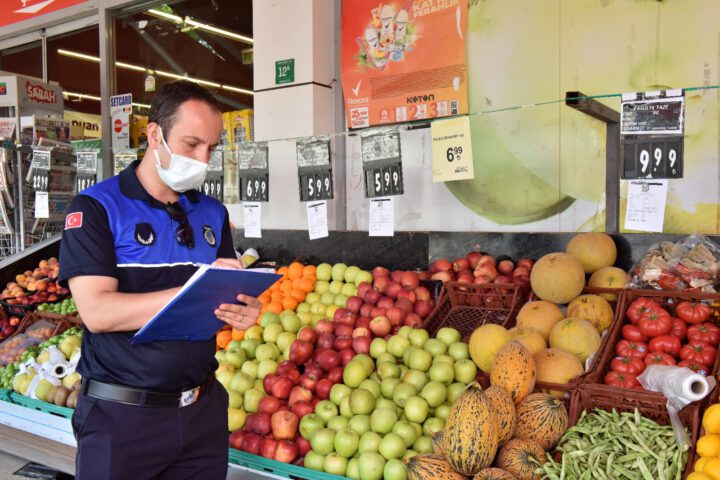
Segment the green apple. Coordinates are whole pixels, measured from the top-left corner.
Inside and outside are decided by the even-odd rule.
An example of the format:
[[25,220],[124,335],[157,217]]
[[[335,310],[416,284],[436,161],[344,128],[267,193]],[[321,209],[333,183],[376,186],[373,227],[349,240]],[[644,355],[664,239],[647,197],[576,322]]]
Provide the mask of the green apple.
[[359,472],[361,480],[378,480],[382,479],[385,463],[383,456],[376,452],[369,451],[363,453],[359,458]]
[[406,421],[401,420],[395,423],[392,428],[392,432],[400,436],[405,442],[406,448],[410,448],[414,443],[417,439],[418,435],[417,431],[413,425]]
[[432,438],[429,436],[423,435],[419,437],[413,445],[413,450],[417,451],[420,454],[429,454],[433,453]]
[[262,392],[254,388],[245,392],[243,401],[244,409],[249,413],[254,413],[258,412],[259,402],[266,395]]
[[[242,341],[236,340],[231,340],[233,341],[229,342],[225,350],[228,351],[233,351],[233,352],[242,350]],[[40,363],[42,362],[37,362]]]
[[371,392],[373,396],[376,400],[381,397],[381,389],[379,383],[371,379],[367,379],[360,384],[358,388],[367,390]]
[[445,403],[435,408],[435,416],[444,420],[447,420],[450,411],[451,405],[447,404],[449,403]]
[[264,379],[268,374],[272,374],[276,372],[278,367],[278,362],[272,359],[265,359],[260,362],[258,368],[258,379]]
[[401,412],[398,408],[396,404],[390,399],[388,399],[383,397],[376,400],[375,408],[376,410],[380,408],[387,408],[396,411],[396,413],[400,414]]
[[468,359],[461,359],[456,362],[454,366],[455,380],[461,383],[468,384],[472,382],[476,379],[477,375],[477,366],[472,360]]
[[246,418],[246,414],[244,410],[237,408],[228,408],[228,430],[233,431],[237,430],[243,427],[245,423]]
[[400,369],[398,365],[394,363],[384,362],[378,364],[377,368],[377,372],[378,376],[381,380],[388,378],[400,378]]
[[437,363],[431,367],[428,373],[431,380],[443,383],[445,385],[449,385],[453,383],[455,372],[453,368],[450,364],[444,363]]
[[359,465],[359,458],[354,457],[349,459],[345,474],[346,477],[352,480],[360,480]]
[[412,369],[417,370],[424,372],[428,371],[432,364],[432,357],[431,353],[425,350],[419,348],[410,355],[409,362],[408,366]]
[[331,429],[337,432],[348,428],[349,418],[341,416],[335,416],[328,421],[327,428]]
[[[223,371],[216,374],[216,378],[223,386],[226,390],[230,390],[230,384],[234,375],[232,371]],[[19,382],[22,377],[23,381],[26,378],[25,374],[17,374],[13,380],[14,384],[16,380]],[[23,390],[15,386],[12,388],[22,394],[24,394]]]
[[235,374],[232,378],[229,384],[229,389],[233,391],[237,392],[242,395],[249,390],[254,387],[255,378],[250,376],[246,374],[241,371]]
[[329,398],[336,406],[340,406],[342,399],[350,395],[352,391],[351,388],[341,383],[339,383],[332,386],[330,392]]
[[410,363],[410,357],[415,351],[422,350],[420,347],[415,347],[417,346],[410,345],[410,346],[406,348],[403,352],[402,356],[403,364],[408,367],[409,367]]
[[380,434],[386,434],[391,432],[394,424],[398,421],[398,415],[394,409],[386,408],[376,408],[370,416],[370,420],[371,430]]
[[328,291],[333,294],[336,295],[340,294],[342,290],[344,283],[343,281],[333,280],[334,281],[330,282]]
[[329,400],[322,400],[316,405],[315,409],[315,413],[323,419],[325,426],[331,418],[338,416],[338,407]]
[[376,338],[371,341],[369,352],[371,357],[377,360],[379,356],[387,351],[387,343],[385,339],[381,338]]
[[256,360],[246,361],[242,366],[241,371],[253,379],[258,378],[258,372],[259,362]]
[[362,271],[359,267],[355,266],[349,266],[345,271],[343,280],[348,283],[353,283],[358,272]]
[[311,314],[316,315],[320,315],[322,319],[323,318],[326,318],[325,315],[326,310],[328,305],[325,304],[321,302],[320,302],[313,304],[311,308]]
[[262,327],[266,327],[270,324],[275,323],[279,323],[280,320],[279,315],[273,312],[267,311],[261,315],[260,320],[260,324]]
[[368,377],[370,372],[362,362],[352,359],[345,367],[343,371],[343,380],[344,384],[352,388],[357,388]]
[[320,303],[326,306],[332,305],[334,304],[335,294],[328,292],[321,294],[321,296]]
[[406,404],[407,399],[417,394],[418,390],[413,384],[407,383],[402,383],[398,385],[393,393],[392,399],[398,407],[404,408]]
[[312,450],[321,455],[327,455],[333,452],[334,446],[335,431],[328,428],[321,428],[314,433],[310,440]]
[[311,306],[320,302],[320,293],[316,292],[311,292],[306,295],[305,302]]
[[348,299],[348,296],[341,293],[340,293],[335,296],[333,303],[333,306],[337,306],[338,308],[343,307],[345,307],[346,304]]
[[326,318],[330,319],[334,318],[334,315],[336,311],[344,305],[339,305],[336,303],[326,306],[325,313]]
[[454,383],[447,387],[448,403],[453,404],[462,393],[466,390],[467,386],[461,383]]
[[399,459],[406,451],[405,440],[398,435],[393,433],[389,433],[384,436],[379,445],[379,452],[386,460]]
[[357,432],[349,429],[346,429],[337,431],[334,441],[334,447],[336,452],[343,457],[350,458],[357,452],[359,446],[360,436]]
[[369,431],[361,435],[359,445],[358,451],[362,454],[368,452],[377,452],[382,437],[375,432]]
[[447,391],[445,385],[438,381],[431,381],[421,390],[420,395],[427,403],[430,407],[435,408],[443,404],[447,398]]
[[383,472],[383,480],[407,480],[407,473],[406,469],[404,465],[400,459],[391,459],[386,462]]
[[333,452],[327,455],[324,460],[323,467],[324,472],[333,475],[341,476],[345,476],[346,471],[347,467],[348,459],[345,457]]
[[322,263],[316,267],[316,276],[317,280],[325,281],[329,281],[332,277],[332,268],[333,268],[330,264],[326,263]]
[[297,313],[297,316],[300,320],[302,326],[307,326],[311,325],[312,321],[312,315],[308,308],[308,312],[301,312]]
[[439,355],[433,358],[433,364],[441,363],[445,363],[450,365],[453,366],[455,361],[451,356],[444,354],[443,355]]
[[342,288],[341,291],[342,294],[347,296],[348,297],[353,296],[357,294],[357,287],[352,283],[345,283]]
[[384,398],[388,399],[392,399],[393,393],[395,389],[402,382],[400,378],[391,377],[389,378],[384,378],[381,382],[380,386],[381,388],[381,392]]
[[428,436],[432,437],[432,435],[439,431],[443,429],[445,425],[445,421],[437,417],[429,417],[423,424],[423,431],[424,435],[428,435]]
[[245,338],[242,342],[242,347],[245,352],[248,359],[255,359],[255,351],[258,345],[261,343],[259,339],[253,338]]
[[324,464],[325,456],[321,455],[311,449],[305,456],[303,464],[306,468],[317,471],[324,472]]
[[402,326],[398,332],[398,335],[405,338],[409,338],[410,333],[415,330],[414,329],[408,326]]
[[357,354],[354,358],[353,356],[353,361],[359,362],[360,363],[370,372],[374,371],[375,366],[375,362],[368,355],[364,354]]
[[448,354],[455,360],[470,359],[468,343],[460,342],[453,342],[448,348]]
[[243,394],[238,392],[231,389],[227,391],[228,395],[228,404],[229,408],[234,408],[238,409],[242,407],[243,401]]
[[412,345],[422,348],[429,339],[429,333],[424,329],[414,329],[408,334],[408,338]]
[[288,315],[281,318],[282,327],[284,331],[288,332],[297,333],[302,325],[300,319],[294,314]]
[[349,395],[345,397],[341,400],[341,401],[339,409],[340,415],[349,419],[353,416],[353,414],[350,405],[350,397]]
[[262,344],[257,347],[255,352],[256,358],[261,363],[263,360],[274,359],[280,354],[279,348],[273,343],[265,343],[267,344]]
[[323,418],[316,414],[312,413],[304,416],[299,423],[299,431],[302,437],[307,440],[311,439],[315,432],[325,426],[325,422]]
[[372,284],[374,279],[373,278],[372,273],[369,272],[364,270],[360,270],[362,271],[357,272],[355,276],[354,283],[357,287],[358,286],[362,283],[367,283]]
[[[379,355],[376,359],[376,364],[386,363],[397,364],[397,358],[392,355],[392,354],[385,352]],[[380,339],[383,340],[385,343],[385,339]],[[377,340],[379,339],[374,339]]]
[[415,386],[416,390],[419,391],[428,383],[429,379],[426,373],[418,370],[411,369],[404,373],[401,378],[404,383],[409,383]]
[[387,345],[387,352],[391,354],[397,358],[402,358],[404,352],[410,345],[410,341],[406,338],[400,335],[396,335],[389,338]]
[[403,456],[401,460],[405,462],[410,461],[408,460],[419,454],[414,450],[409,448]]
[[461,340],[461,336],[460,332],[456,329],[449,327],[444,327],[439,329],[435,336],[439,340],[440,340],[448,346],[452,345],[452,344]]
[[257,378],[254,382],[253,388],[261,392],[266,393],[264,389],[263,383],[263,379]]
[[446,354],[448,347],[445,343],[440,340],[436,339],[429,339],[423,347],[426,351],[430,353],[433,358],[437,356]]
[[370,431],[371,427],[370,422],[370,416],[363,414],[359,415],[355,415],[351,417],[348,424],[348,428],[353,431],[361,435],[368,431]]
[[311,322],[311,324],[314,328],[316,326],[318,321],[327,318],[325,314],[323,313],[312,313]]
[[330,284],[329,282],[320,280],[316,281],[315,289],[314,291],[318,294],[323,295],[321,294],[327,293],[329,292]]
[[283,326],[279,323],[273,323],[265,327],[263,334],[263,341],[266,343],[271,343],[269,342],[275,343],[278,337],[284,330]]
[[346,264],[342,263],[336,263],[332,268],[331,275],[333,280],[339,281],[343,281],[345,272],[348,268]]
[[[223,363],[226,361],[225,359],[227,352],[226,350],[217,350],[215,354],[215,358],[218,363],[219,364]],[[41,353],[41,355],[46,352],[50,352],[46,351]],[[38,356],[36,360],[37,361],[40,357]],[[37,362],[41,364],[45,362]]]
[[375,407],[376,399],[373,393],[363,388],[358,388],[351,393],[349,397],[349,403],[351,411],[353,415],[364,414],[370,414]]
[[288,351],[292,343],[297,337],[295,333],[291,332],[284,332],[279,334],[277,339],[276,344],[281,351],[284,352]]
[[263,328],[259,325],[253,325],[246,330],[244,339],[252,339],[256,340],[261,341],[263,337]]
[[244,350],[241,349],[237,351],[230,351],[226,352],[225,359],[226,362],[231,364],[234,368],[238,369],[242,367],[243,363],[248,359]]
[[429,412],[429,407],[427,402],[422,398],[418,396],[412,396],[406,400],[404,410],[404,414],[408,421],[422,423],[426,420]]
[[305,301],[302,302],[297,305],[296,309],[296,313],[300,314],[301,313],[310,313],[310,309],[311,305]]

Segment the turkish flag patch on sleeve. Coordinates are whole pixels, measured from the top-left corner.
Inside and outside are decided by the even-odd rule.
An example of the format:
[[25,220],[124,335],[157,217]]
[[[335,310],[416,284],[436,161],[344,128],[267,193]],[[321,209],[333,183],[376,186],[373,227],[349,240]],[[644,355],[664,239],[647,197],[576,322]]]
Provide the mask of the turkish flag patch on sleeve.
[[65,222],[65,230],[82,227],[83,216],[83,212],[75,212],[67,215]]

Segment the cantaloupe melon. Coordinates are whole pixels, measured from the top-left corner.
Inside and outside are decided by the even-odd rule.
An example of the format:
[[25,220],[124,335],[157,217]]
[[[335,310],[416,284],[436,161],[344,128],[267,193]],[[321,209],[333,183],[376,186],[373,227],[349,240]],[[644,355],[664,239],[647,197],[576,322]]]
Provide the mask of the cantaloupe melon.
[[556,325],[551,332],[549,340],[549,347],[560,348],[569,352],[577,356],[583,364],[589,356],[594,354],[600,347],[601,339],[597,329],[588,321],[576,318],[567,318]]
[[526,329],[533,329],[537,331],[547,340],[553,327],[561,320],[565,317],[562,311],[556,304],[541,300],[526,303],[519,311],[516,318],[516,324],[519,328]]
[[[584,373],[584,366],[576,356],[560,348],[548,348],[537,354],[533,357],[536,365],[537,382],[543,382],[559,384],[567,384]],[[564,392],[559,390],[550,390],[545,392],[560,398],[564,397]],[[541,386],[540,391],[546,391]]]
[[579,295],[585,285],[585,272],[580,262],[572,256],[559,252],[545,255],[537,261],[531,272],[530,281],[532,289],[539,298],[557,304],[566,304]]
[[468,343],[470,354],[472,359],[481,370],[486,373],[490,373],[496,355],[501,348],[512,339],[511,334],[503,326],[492,324],[486,324],[477,328],[472,334]]
[[[615,288],[622,289],[628,284],[628,276],[625,271],[617,267],[603,267],[592,274],[588,281],[588,286],[598,288]],[[606,293],[600,295],[609,302],[613,302],[617,300],[617,295]]]
[[573,299],[567,307],[567,317],[579,318],[588,321],[594,325],[597,330],[601,333],[610,327],[614,314],[613,310],[608,301],[598,295],[586,294]]
[[529,328],[514,327],[509,330],[513,339],[518,341],[521,343],[530,351],[531,355],[534,355],[545,349],[547,346],[545,339],[541,333],[535,329]]
[[586,273],[593,273],[601,268],[611,266],[615,263],[617,256],[617,248],[613,239],[605,233],[596,232],[578,234],[570,240],[566,249],[567,253],[577,259],[582,265]]

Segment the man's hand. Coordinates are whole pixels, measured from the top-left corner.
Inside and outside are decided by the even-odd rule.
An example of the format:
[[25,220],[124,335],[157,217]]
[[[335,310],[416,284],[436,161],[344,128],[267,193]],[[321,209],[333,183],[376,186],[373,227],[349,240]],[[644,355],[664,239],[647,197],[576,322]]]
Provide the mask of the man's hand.
[[246,305],[226,304],[221,304],[214,312],[218,319],[239,330],[246,330],[256,324],[258,318],[262,307],[261,302],[255,298],[245,295],[238,295],[236,299]]
[[243,263],[239,260],[235,258],[219,258],[212,263],[212,266],[217,267],[231,269],[244,269]]

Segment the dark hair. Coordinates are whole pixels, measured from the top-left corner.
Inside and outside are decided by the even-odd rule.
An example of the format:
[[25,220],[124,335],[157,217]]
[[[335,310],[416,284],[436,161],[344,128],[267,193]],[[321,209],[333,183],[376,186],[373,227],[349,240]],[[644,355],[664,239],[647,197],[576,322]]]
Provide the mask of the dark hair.
[[175,122],[177,112],[181,105],[187,101],[194,100],[200,101],[207,104],[219,113],[221,112],[219,103],[213,94],[205,88],[193,82],[181,80],[163,86],[154,97],[151,104],[148,121],[159,124],[166,139],[167,139]]

